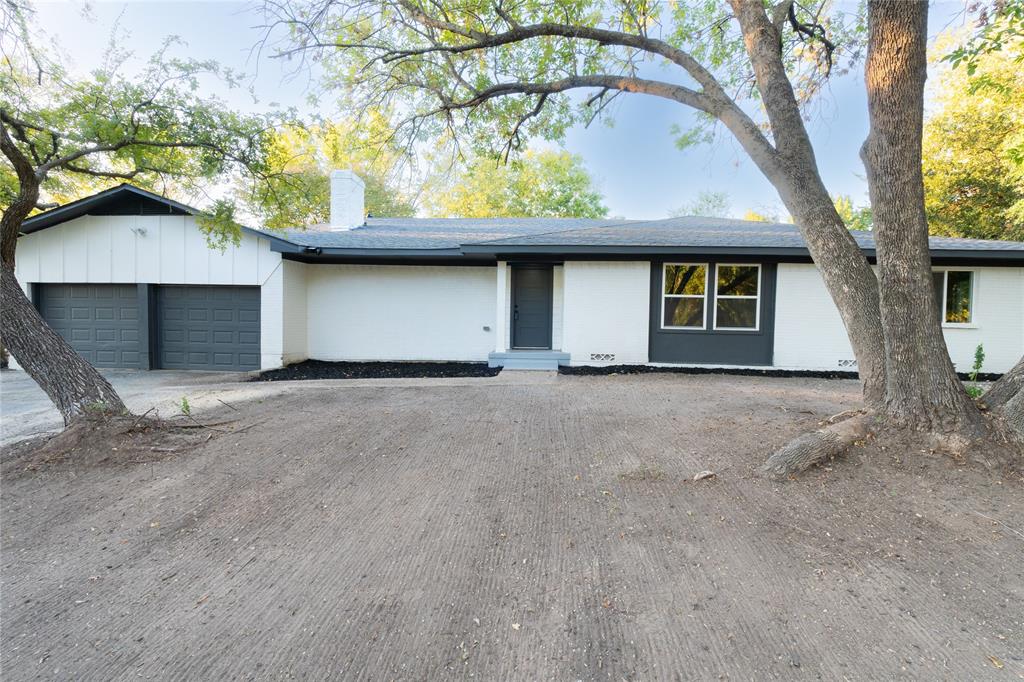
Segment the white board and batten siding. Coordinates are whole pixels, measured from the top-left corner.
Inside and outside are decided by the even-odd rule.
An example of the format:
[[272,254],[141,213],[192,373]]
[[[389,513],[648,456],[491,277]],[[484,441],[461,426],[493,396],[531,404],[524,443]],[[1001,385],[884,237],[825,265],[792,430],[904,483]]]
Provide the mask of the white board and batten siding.
[[21,237],[18,244],[16,275],[24,288],[31,283],[97,284],[112,283],[261,286],[261,366],[265,369],[281,366],[285,354],[282,324],[286,273],[279,253],[271,251],[269,240],[244,233],[239,246],[229,246],[224,251],[209,248],[192,215],[146,216],[85,216]]
[[[854,356],[840,316],[813,264],[779,264],[778,271],[774,351],[774,366],[781,369],[857,371]],[[955,270],[968,270],[974,272],[972,323],[966,326],[944,326],[944,334],[951,357],[958,371],[970,372],[976,347],[982,343],[986,354],[983,372],[1001,373],[1010,369],[1024,354],[1024,268],[951,266]]]
[[494,267],[456,266],[334,265],[310,265],[306,270],[306,296],[308,358],[331,361],[486,361],[495,344],[497,286]]
[[603,365],[642,364],[648,362],[649,346],[650,262],[580,261],[565,261],[562,286],[563,311],[562,350],[569,353],[571,365]]

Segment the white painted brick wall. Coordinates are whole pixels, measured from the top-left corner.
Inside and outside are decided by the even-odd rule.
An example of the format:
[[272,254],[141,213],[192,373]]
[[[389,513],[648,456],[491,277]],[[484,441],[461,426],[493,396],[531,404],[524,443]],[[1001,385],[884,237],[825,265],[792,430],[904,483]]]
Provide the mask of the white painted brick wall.
[[316,265],[307,269],[308,356],[313,359],[330,360],[423,360],[484,361],[495,346],[496,276],[494,267],[432,266]]
[[282,335],[282,363],[287,364],[303,361],[308,358],[308,338],[306,279],[308,268],[315,267],[282,259],[283,288],[282,293],[283,308],[282,315],[283,324]]
[[553,267],[552,318],[552,349],[559,350],[563,347],[564,339],[564,266],[557,265]]
[[[816,370],[856,369],[840,364],[854,358],[842,321],[815,267],[810,264],[779,264],[778,269],[774,363],[777,368]],[[973,361],[974,350],[980,342],[984,345],[986,353],[985,372],[1005,372],[1024,355],[1024,268],[965,268],[976,272],[972,328],[943,328],[951,357],[959,371],[969,371]]]
[[[631,364],[646,363],[648,358],[650,278],[650,262],[566,261],[564,268],[564,305],[563,350],[571,353],[571,364]],[[614,354],[614,360],[609,362],[591,361],[591,354]]]
[[261,287],[261,303],[260,314],[261,336],[260,340],[261,360],[260,366],[262,370],[274,369],[284,365],[283,358],[284,338],[282,325],[284,300],[284,269],[281,262],[274,270]]

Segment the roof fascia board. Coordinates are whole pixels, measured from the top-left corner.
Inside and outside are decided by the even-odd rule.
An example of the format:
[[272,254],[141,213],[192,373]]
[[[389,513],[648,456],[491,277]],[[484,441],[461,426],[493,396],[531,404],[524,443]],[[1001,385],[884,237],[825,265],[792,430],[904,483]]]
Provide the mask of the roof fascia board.
[[190,215],[196,215],[200,213],[198,209],[130,185],[119,185],[98,193],[88,196],[28,218],[23,223],[21,233],[28,234],[51,227],[87,214],[90,208],[121,192],[129,192],[166,205]]

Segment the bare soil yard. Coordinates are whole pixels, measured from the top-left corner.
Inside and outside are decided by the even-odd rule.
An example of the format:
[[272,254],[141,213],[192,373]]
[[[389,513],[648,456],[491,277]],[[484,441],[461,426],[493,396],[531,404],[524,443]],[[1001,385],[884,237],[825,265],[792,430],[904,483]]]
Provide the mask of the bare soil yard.
[[[1024,485],[1019,474],[987,471],[923,453],[889,452],[870,445],[793,483],[773,484],[755,473],[769,451],[830,415],[857,405],[855,382],[704,375],[601,376],[558,376],[519,383],[499,377],[397,385],[302,381],[302,388],[196,414],[204,421],[238,420],[155,456],[151,438],[119,444],[116,457],[44,461],[25,446],[4,449],[2,460],[2,672],[5,680],[37,679],[540,679],[1018,679],[1024,676]],[[718,477],[693,483],[692,475],[707,468]]]

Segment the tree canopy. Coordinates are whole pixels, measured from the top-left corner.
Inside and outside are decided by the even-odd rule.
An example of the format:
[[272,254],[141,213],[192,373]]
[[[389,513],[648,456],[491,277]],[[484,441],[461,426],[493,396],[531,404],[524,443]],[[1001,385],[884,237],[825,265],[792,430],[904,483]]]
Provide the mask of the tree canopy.
[[694,200],[684,204],[670,213],[673,217],[686,216],[698,216],[724,218],[729,217],[731,210],[731,201],[729,195],[725,192],[704,190],[699,192]]
[[[406,116],[400,129],[408,136],[429,141],[445,135],[472,145],[477,152],[502,153],[524,149],[526,139],[561,139],[570,125],[591,121],[609,111],[608,104],[623,92],[636,92],[680,101],[703,113],[697,128],[679,131],[682,145],[706,139],[707,127],[715,120],[753,132],[757,124],[735,101],[760,99],[742,36],[727,2],[652,2],[577,0],[570,2],[494,2],[490,0],[447,2],[344,0],[297,0],[267,3],[268,27],[288,26],[290,34],[279,56],[303,55],[314,49],[325,70],[327,84],[343,85],[345,101],[355,108],[399,103]],[[829,73],[844,70],[861,56],[866,33],[862,14],[832,7],[826,15],[819,7],[784,1],[771,19],[783,30],[782,60],[799,102],[813,98]],[[639,76],[645,63],[683,71],[678,84]],[[589,95],[573,99],[564,94],[581,88]]]
[[[925,122],[923,142],[923,167],[929,228],[932,234],[971,238],[1024,240],[1024,80],[1020,78],[1021,58],[1024,53],[1024,37],[998,28],[1005,20],[1000,20],[991,26],[1000,36],[1000,49],[980,49],[970,56],[969,68],[941,62],[937,62],[938,74],[933,78],[934,108]],[[972,44],[976,38],[963,42],[952,54]],[[948,39],[938,44],[938,53],[945,53]]]
[[427,211],[433,216],[475,218],[498,217],[568,217],[599,218],[607,216],[608,210],[581,158],[562,150],[529,150],[505,164],[501,158],[479,157],[471,161],[465,169],[456,174],[450,186],[437,186],[426,197]]
[[[153,55],[137,78],[121,72],[122,59],[113,54],[108,67],[80,76],[69,74],[59,63],[34,52],[33,61],[9,57],[7,68],[0,70],[0,117],[4,138],[4,153],[10,165],[5,165],[0,189],[5,207],[15,204],[28,179],[37,185],[39,197],[33,198],[31,210],[38,210],[117,182],[126,182],[165,193],[173,188],[180,195],[202,198],[213,208],[203,225],[215,240],[232,239],[238,235],[233,211],[209,190],[216,182],[242,181],[252,184],[265,182],[275,172],[268,163],[269,141],[285,117],[284,113],[241,114],[226,106],[219,98],[198,95],[200,82],[213,77],[229,87],[237,84],[236,76],[213,63],[170,58],[170,42]],[[15,233],[4,232],[4,249],[13,257]]]
[[864,231],[871,230],[872,226],[872,212],[870,206],[856,206],[850,196],[844,195],[839,195],[834,198],[835,208],[849,229],[853,230]]
[[307,126],[289,126],[276,131],[269,144],[268,165],[275,173],[256,193],[241,187],[237,197],[268,228],[296,228],[329,221],[329,173],[335,169],[352,169],[365,181],[365,208],[371,215],[396,217],[415,215],[416,192],[409,186],[414,183],[403,178],[406,159],[405,152],[394,144],[393,129],[389,116],[385,112],[370,110],[360,117],[329,121]]

